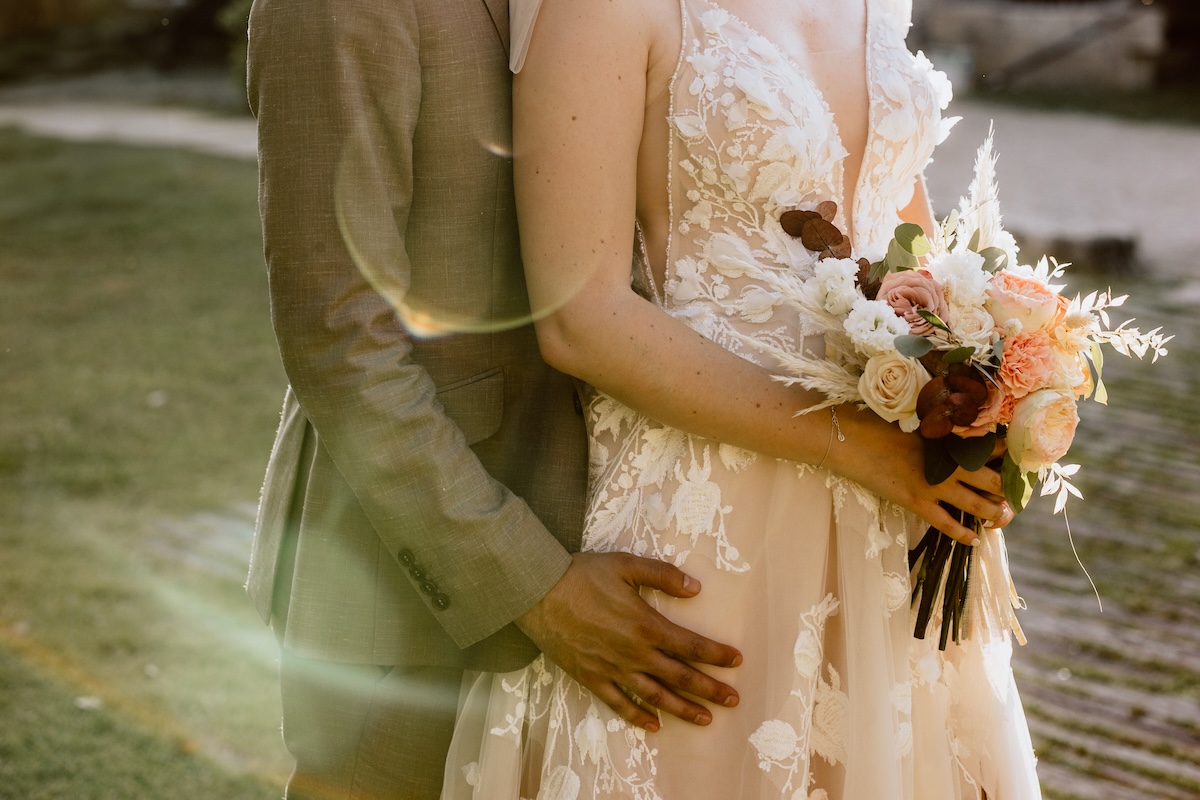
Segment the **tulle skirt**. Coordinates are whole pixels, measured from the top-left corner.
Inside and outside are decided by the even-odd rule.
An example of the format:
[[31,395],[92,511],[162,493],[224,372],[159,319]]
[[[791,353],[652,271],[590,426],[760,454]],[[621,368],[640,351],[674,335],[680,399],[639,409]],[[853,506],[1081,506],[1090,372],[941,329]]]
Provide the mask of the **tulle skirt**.
[[[924,529],[915,518],[854,484],[808,466],[768,458],[665,428],[601,397],[592,404],[592,500],[584,549],[629,552],[673,561],[704,584],[699,596],[682,600],[647,591],[646,599],[682,626],[741,649],[745,661],[736,669],[705,668],[740,692],[737,708],[713,708],[713,724],[703,728],[663,715],[661,731],[650,735],[629,725],[545,657],[516,673],[467,675],[446,773],[444,800],[581,800],[588,797],[660,800],[784,798],[788,800],[949,800],[986,796],[991,800],[1027,800],[1040,797],[1026,721],[1012,676],[1008,632],[977,630],[970,640],[939,653],[936,642],[913,638],[907,550]],[[987,531],[980,560],[983,571],[1004,569],[1001,531]]]

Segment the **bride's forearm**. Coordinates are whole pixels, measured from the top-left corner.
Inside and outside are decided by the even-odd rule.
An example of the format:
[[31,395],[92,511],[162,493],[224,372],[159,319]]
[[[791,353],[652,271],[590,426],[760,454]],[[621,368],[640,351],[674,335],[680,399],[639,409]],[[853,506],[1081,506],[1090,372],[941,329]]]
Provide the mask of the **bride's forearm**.
[[797,416],[797,412],[820,401],[817,394],[776,381],[769,371],[715,344],[623,286],[599,287],[596,280],[559,311],[539,322],[536,329],[544,358],[555,367],[581,379],[644,414],[672,427],[772,456],[817,464],[828,451],[831,420],[828,412]]

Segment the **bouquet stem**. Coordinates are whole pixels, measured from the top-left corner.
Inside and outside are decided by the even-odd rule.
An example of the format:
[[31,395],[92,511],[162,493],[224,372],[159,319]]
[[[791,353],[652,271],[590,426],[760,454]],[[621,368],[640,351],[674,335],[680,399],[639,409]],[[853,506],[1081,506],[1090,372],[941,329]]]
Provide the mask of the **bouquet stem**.
[[[939,649],[944,651],[951,638],[958,644],[967,633],[967,601],[975,555],[973,547],[959,543],[931,526],[917,545],[909,553],[909,564],[913,574],[913,586],[911,602],[917,610],[913,636],[921,640],[926,637],[939,594],[942,598]],[[974,516],[955,510],[962,525],[978,530],[978,523]]]

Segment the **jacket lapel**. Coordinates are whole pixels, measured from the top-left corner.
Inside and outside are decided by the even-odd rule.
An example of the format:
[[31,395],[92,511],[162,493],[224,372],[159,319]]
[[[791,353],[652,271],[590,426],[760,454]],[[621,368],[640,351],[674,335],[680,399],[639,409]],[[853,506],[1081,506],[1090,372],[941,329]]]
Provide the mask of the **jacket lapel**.
[[506,54],[509,53],[510,44],[509,21],[509,5],[508,0],[484,0],[502,42]]

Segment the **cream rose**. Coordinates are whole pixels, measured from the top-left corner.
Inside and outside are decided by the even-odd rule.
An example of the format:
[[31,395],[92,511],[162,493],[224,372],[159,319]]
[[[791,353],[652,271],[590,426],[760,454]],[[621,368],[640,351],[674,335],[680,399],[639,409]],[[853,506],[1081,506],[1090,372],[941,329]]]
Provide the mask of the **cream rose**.
[[1022,472],[1037,472],[1042,468],[1058,461],[1069,450],[1079,421],[1075,398],[1070,394],[1048,389],[1035,392],[1023,398],[1016,403],[1007,436],[1009,453]]
[[915,431],[921,424],[916,412],[917,398],[922,388],[931,380],[931,376],[920,362],[894,351],[870,357],[860,378],[858,388],[863,401],[884,420],[898,423],[905,432]]
[[1039,281],[1003,269],[994,275],[987,291],[988,298],[985,307],[1001,328],[1011,319],[1020,322],[1022,330],[1029,333],[1043,329],[1055,318],[1059,308],[1056,294]]

